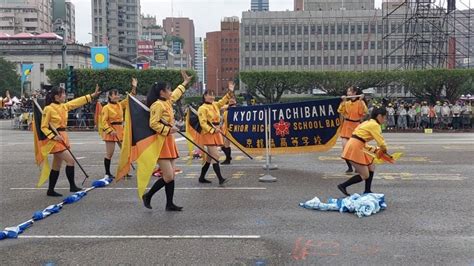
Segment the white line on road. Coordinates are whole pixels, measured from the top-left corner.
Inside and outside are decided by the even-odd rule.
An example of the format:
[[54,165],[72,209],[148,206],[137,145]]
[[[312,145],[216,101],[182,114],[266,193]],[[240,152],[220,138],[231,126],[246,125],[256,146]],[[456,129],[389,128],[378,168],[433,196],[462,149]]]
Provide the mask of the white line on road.
[[[265,190],[268,188],[262,187],[183,187],[179,188],[175,188],[178,190]],[[137,190],[137,188],[128,187],[124,187],[122,188],[99,188],[97,189],[104,190]],[[10,190],[46,190],[49,188],[23,188],[19,187],[21,188],[10,188]],[[56,188],[54,189],[61,190],[67,190],[70,188]]]
[[18,238],[23,239],[259,239],[262,237],[259,235],[19,235]]

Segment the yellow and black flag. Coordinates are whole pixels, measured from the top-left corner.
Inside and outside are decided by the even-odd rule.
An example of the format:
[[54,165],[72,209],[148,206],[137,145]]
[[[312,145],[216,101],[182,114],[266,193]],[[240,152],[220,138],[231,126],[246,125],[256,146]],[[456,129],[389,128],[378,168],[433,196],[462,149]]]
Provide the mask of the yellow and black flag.
[[48,160],[48,155],[55,145],[54,141],[50,141],[44,134],[41,130],[41,124],[43,112],[40,106],[35,99],[33,102],[33,127],[35,158],[36,164],[41,167],[41,171],[37,187],[42,186],[47,180],[49,176],[50,172],[50,166]]
[[103,127],[101,122],[102,118],[101,119],[102,106],[100,102],[101,101],[97,101],[96,104],[94,116],[94,121],[95,125],[97,128],[99,136],[103,137],[102,136],[103,132]]
[[120,180],[129,172],[132,162],[137,162],[137,180],[138,196],[141,198],[145,191],[157,162],[160,153],[164,143],[164,138],[157,138],[156,132],[149,127],[150,114],[149,109],[137,99],[129,94],[128,107],[125,111],[125,118],[124,135],[117,172],[117,179]]

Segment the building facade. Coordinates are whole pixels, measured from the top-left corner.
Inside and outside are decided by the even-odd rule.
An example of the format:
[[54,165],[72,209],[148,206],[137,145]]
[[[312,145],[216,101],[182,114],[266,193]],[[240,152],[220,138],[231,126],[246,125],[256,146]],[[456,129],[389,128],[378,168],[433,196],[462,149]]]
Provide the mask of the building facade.
[[51,0],[2,0],[0,3],[0,32],[12,35],[24,32],[31,33],[38,33],[51,32],[53,28],[52,25],[52,4]]
[[188,67],[194,67],[194,62],[195,50],[194,52],[195,44],[194,45],[195,37],[195,29],[193,20],[183,17],[168,17],[163,20],[163,28],[165,29],[166,35],[178,37],[185,41],[183,46],[179,47],[177,43],[172,44],[173,53],[177,54],[180,49],[184,53],[186,58],[191,58],[191,63]]
[[304,0],[294,0],[294,11],[303,11],[304,9]]
[[[25,92],[30,94],[32,90],[40,89],[43,84],[49,84],[46,72],[49,69],[62,69],[62,40],[45,40],[41,41],[35,40],[18,40],[11,39],[7,40],[0,40],[0,56],[6,60],[17,64],[17,73],[21,76],[21,64],[33,64],[33,68],[27,83],[25,85]],[[75,69],[87,68],[91,68],[91,58],[90,47],[78,44],[69,44],[67,50],[66,64],[74,66]],[[132,68],[130,62],[112,54],[110,56],[110,68]]]
[[269,11],[269,0],[251,0],[251,11]]
[[92,13],[92,30],[93,46],[109,46],[110,52],[130,60],[134,60],[137,56],[137,41],[139,40],[141,33],[141,25],[140,0],[114,1],[116,0],[91,0]]
[[374,10],[374,0],[347,0],[343,1],[337,0],[304,0],[304,11],[325,11],[348,10]]
[[195,68],[194,68],[197,74],[198,78],[197,82],[198,86],[198,88],[201,92],[204,87],[204,74],[205,76],[204,69],[204,45],[203,38],[199,37],[195,39],[195,55],[194,62]]
[[223,19],[221,22],[221,31],[207,33],[206,39],[207,41],[207,64],[206,68],[207,84],[206,83],[207,89],[212,90],[217,95],[222,95],[226,93],[228,81],[233,81],[237,78],[239,70],[239,33],[240,25],[238,17],[229,17]]
[[68,1],[64,0],[53,0],[53,31],[59,35],[63,36],[63,29],[67,30],[66,31],[66,39],[68,43],[74,43],[76,39],[75,40],[76,35],[75,22],[75,7],[73,3],[69,0]]

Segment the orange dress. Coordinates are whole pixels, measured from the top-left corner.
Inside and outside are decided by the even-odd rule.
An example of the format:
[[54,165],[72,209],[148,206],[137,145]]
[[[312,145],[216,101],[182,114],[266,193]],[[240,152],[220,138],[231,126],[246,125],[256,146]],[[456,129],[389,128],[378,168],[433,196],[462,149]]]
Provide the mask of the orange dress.
[[[174,118],[173,103],[179,100],[184,93],[186,88],[182,85],[179,85],[173,92],[170,100],[157,99],[156,103],[155,101],[150,108],[150,128],[156,131],[158,138],[164,138],[164,143],[160,153],[159,159],[174,159],[179,158],[178,150],[176,144],[174,135],[170,134],[171,127],[167,125],[174,125],[175,121]],[[162,123],[163,120],[166,124]]]
[[341,128],[340,134],[341,138],[350,139],[355,128],[360,125],[361,121],[364,117],[368,111],[368,109],[364,101],[360,100],[351,101],[347,100],[341,103],[337,111],[342,115],[344,119]]
[[[66,150],[66,147],[70,149],[70,145],[68,135],[66,131],[68,115],[68,111],[76,109],[92,101],[91,95],[87,95],[72,100],[68,102],[62,104],[56,103],[52,103],[44,108],[42,117],[41,126],[41,130],[48,140],[56,143],[50,153],[51,154],[57,153]],[[56,129],[63,139],[65,143],[54,140],[55,135],[54,131],[50,127],[50,125]]]
[[346,160],[348,160],[358,164],[367,166],[373,163],[373,158],[364,152],[364,150],[375,151],[375,148],[366,144],[370,141],[375,140],[377,144],[381,149],[386,151],[386,145],[384,139],[382,135],[382,130],[380,125],[376,120],[372,119],[359,125],[354,131],[352,136],[346,144],[341,157]]
[[200,127],[201,125],[200,142],[201,144],[207,146],[223,146],[224,144],[222,135],[215,130],[213,127],[220,128],[220,112],[221,108],[227,104],[231,98],[231,93],[229,92],[220,100],[216,102],[210,103],[205,103],[199,107],[198,112]]
[[[103,131],[102,135],[102,139],[107,142],[121,142],[123,139],[123,111],[127,106],[128,102],[128,98],[117,103],[109,103],[102,108],[101,115],[101,120]],[[116,137],[114,137],[109,133],[116,132]]]

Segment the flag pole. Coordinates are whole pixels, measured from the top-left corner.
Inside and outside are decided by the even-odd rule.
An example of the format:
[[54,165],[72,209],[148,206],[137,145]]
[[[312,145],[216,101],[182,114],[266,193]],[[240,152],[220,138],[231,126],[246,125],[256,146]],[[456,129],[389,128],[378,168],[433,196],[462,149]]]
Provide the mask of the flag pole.
[[[234,141],[227,137],[224,133],[220,132],[219,132],[222,136],[230,142],[241,151],[248,157],[252,160],[253,160],[253,157],[246,152],[237,145]],[[198,116],[198,114],[196,110],[192,107],[190,106],[189,108],[194,114]],[[208,121],[208,124],[215,129],[217,129],[213,124]]]
[[[219,162],[219,160],[218,160],[208,153],[205,149],[201,147],[189,138],[184,134],[179,131],[177,133],[183,137],[190,142],[207,155],[213,160],[217,162]],[[132,99],[143,108],[147,111],[149,112],[150,110],[149,108],[139,101],[134,97],[131,94],[127,93],[130,98]],[[160,119],[160,122],[164,124],[166,126],[172,127],[171,125],[162,119]]]
[[[88,174],[85,171],[82,166],[79,162],[75,156],[68,147],[65,143],[64,140],[61,140],[60,144],[61,143],[71,155],[84,174],[85,175],[85,179],[83,180],[82,185],[84,184],[85,180],[89,178]],[[61,136],[55,127],[50,123],[49,122],[49,126],[56,136]],[[36,100],[35,98],[33,101],[36,106],[41,112],[43,115],[43,111]]]

